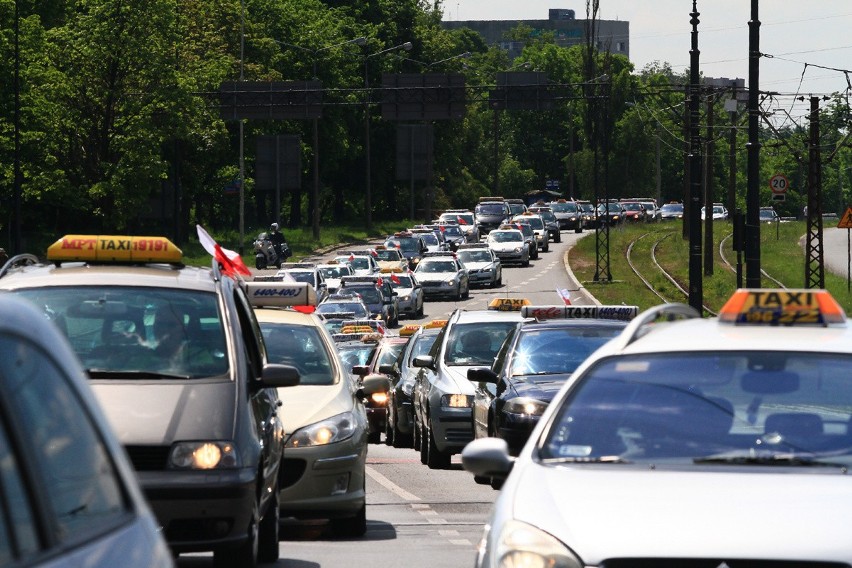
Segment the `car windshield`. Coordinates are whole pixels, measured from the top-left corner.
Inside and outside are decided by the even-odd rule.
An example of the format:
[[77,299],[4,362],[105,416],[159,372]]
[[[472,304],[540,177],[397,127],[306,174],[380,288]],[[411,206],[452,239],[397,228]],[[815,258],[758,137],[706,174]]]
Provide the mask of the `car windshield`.
[[386,249],[384,250],[377,250],[377,256],[378,260],[383,261],[399,261],[402,257],[401,253],[396,249]]
[[427,246],[438,246],[440,243],[438,237],[433,233],[425,233],[421,236],[423,240]]
[[267,350],[268,358],[271,363],[277,363],[289,365],[296,367],[300,374],[300,385],[330,385],[335,383],[335,376],[331,362],[331,356],[321,338],[319,329],[314,326],[264,322],[260,321],[260,325]]
[[820,465],[820,460],[852,466],[852,382],[847,379],[852,358],[849,354],[751,351],[716,353],[694,352],[622,356],[603,359],[585,373],[558,409],[553,423],[540,442],[540,458],[556,460],[592,460],[603,457],[614,460],[685,464]]
[[385,343],[382,345],[377,358],[375,366],[377,370],[381,365],[388,364],[394,364],[405,345],[405,342],[394,342],[392,343]]
[[536,213],[540,216],[540,217],[546,221],[551,222],[555,222],[556,218],[553,212],[551,211],[540,211]]
[[625,209],[623,210],[632,211],[641,211],[643,210],[643,206],[639,203],[625,203],[621,206]]
[[403,252],[411,252],[420,253],[420,241],[416,238],[404,237],[402,238],[397,238],[389,239],[385,242],[385,246],[390,247],[398,248]]
[[415,357],[422,355],[427,355],[436,341],[438,334],[436,333],[421,333],[417,338],[415,343],[411,348],[408,360],[406,364],[410,369],[414,367],[413,362]]
[[368,365],[372,359],[377,349],[377,344],[373,343],[365,343],[360,342],[356,343],[344,343],[337,346],[339,356],[344,370],[351,373],[353,366]]
[[491,254],[486,250],[463,250],[458,252],[458,256],[463,263],[492,262]]
[[346,275],[351,275],[351,271],[348,267],[342,266],[337,267],[324,267],[318,269],[326,279],[338,279]]
[[611,338],[617,336],[625,325],[577,326],[525,331],[521,333],[510,357],[511,361],[509,371],[509,376],[547,375],[571,373],[596,349]]
[[552,203],[551,206],[552,211],[556,213],[571,213],[577,211],[577,204],[573,202],[568,202],[560,203]]
[[442,229],[446,236],[450,236],[455,237],[462,236],[462,232],[458,225],[442,225],[443,229]]
[[450,272],[455,273],[457,270],[454,262],[450,261],[423,261],[418,265],[417,272],[432,273],[448,273]]
[[282,271],[281,275],[287,275],[292,278],[298,282],[309,283],[307,284],[316,285],[315,273],[306,271],[286,270],[287,271]]
[[451,366],[491,365],[497,353],[511,330],[517,325],[517,321],[482,321],[473,323],[457,324],[450,329],[446,342],[445,363]]
[[410,276],[402,275],[396,275],[395,280],[391,277],[391,284],[394,289],[401,288],[413,288],[412,280]]
[[679,204],[664,204],[660,209],[661,212],[671,212],[678,213],[683,212],[683,205]]
[[176,377],[193,379],[227,375],[229,366],[224,329],[216,295],[208,292],[128,286],[89,286],[81,287],[55,287],[16,290],[17,294],[42,307],[47,318],[52,320],[67,337],[84,366],[94,379],[125,378]]
[[543,229],[544,225],[542,219],[537,216],[530,215],[522,217],[515,220],[524,224],[528,224],[534,230],[539,230]]
[[510,214],[514,215],[522,213],[526,211],[526,207],[522,204],[518,203],[511,203],[509,204]]
[[363,256],[355,256],[353,257],[349,257],[348,261],[352,267],[356,270],[370,270],[370,263],[368,258]]
[[492,203],[488,204],[482,204],[476,207],[476,213],[482,215],[502,215],[506,214],[506,209],[504,204],[498,203]]
[[348,286],[345,287],[347,292],[357,292],[361,297],[364,303],[368,305],[382,304],[383,302],[381,292],[376,288],[372,286],[368,286],[353,288]]
[[776,214],[775,214],[774,210],[766,210],[762,209],[759,211],[759,215],[761,219],[767,219],[771,220],[775,218]]
[[333,302],[325,302],[318,305],[316,311],[319,314],[328,315],[342,313],[352,313],[354,318],[363,318],[369,316],[369,312],[362,302],[344,302],[337,301]]
[[489,240],[500,243],[511,242],[523,242],[523,236],[520,231],[492,231],[489,235]]

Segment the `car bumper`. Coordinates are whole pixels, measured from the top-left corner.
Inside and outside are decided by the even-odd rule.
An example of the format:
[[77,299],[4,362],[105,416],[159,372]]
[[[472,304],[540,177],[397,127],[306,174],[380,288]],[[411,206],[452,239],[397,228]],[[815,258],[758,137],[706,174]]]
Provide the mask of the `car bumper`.
[[417,309],[416,304],[416,298],[412,296],[409,300],[399,300],[399,312],[412,315],[416,313]]
[[525,262],[529,260],[529,256],[523,252],[518,253],[512,252],[495,252],[496,255],[501,262],[506,263],[511,263],[515,262],[520,263]]
[[494,281],[494,271],[479,271],[473,272],[472,270],[469,274],[469,281],[471,285],[476,284],[489,284]]
[[222,546],[237,544],[245,540],[256,497],[257,473],[256,468],[243,468],[238,470],[198,471],[139,471],[137,474],[146,497],[171,548],[177,552],[210,551]]
[[425,298],[440,296],[453,296],[459,293],[459,289],[458,285],[450,287],[440,286],[428,286],[422,282],[421,284],[422,289]]
[[510,454],[517,457],[539,420],[540,416],[520,415],[503,413],[501,416],[501,423],[497,428],[497,437],[505,440],[509,447]]
[[464,446],[473,439],[472,425],[472,408],[440,408],[432,408],[430,412],[430,427],[436,447],[443,452],[460,453]]
[[366,432],[362,431],[346,441],[320,446],[285,449],[280,480],[280,507],[282,516],[304,519],[346,517],[355,513],[365,504],[365,470],[367,450]]

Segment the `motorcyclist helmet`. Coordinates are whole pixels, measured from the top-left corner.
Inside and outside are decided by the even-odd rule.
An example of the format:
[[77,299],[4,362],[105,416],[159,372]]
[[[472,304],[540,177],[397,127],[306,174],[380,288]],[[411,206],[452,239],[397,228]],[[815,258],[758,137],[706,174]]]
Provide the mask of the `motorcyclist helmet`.
[[274,232],[278,231],[279,227],[278,223],[272,223],[270,226],[270,231]]

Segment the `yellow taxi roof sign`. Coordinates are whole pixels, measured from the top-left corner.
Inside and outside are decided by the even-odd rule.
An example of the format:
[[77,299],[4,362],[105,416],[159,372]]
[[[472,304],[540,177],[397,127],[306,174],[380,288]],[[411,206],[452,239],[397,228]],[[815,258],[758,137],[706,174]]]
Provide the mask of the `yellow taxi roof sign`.
[[[403,268],[400,264],[396,266],[385,266],[380,268],[380,273],[402,273],[407,271],[407,268]],[[387,261],[390,262],[398,262],[396,261]]]
[[826,325],[846,322],[845,312],[827,290],[819,289],[738,289],[721,309],[718,316],[720,322],[739,324],[764,325],[804,325],[809,324]]
[[448,322],[448,319],[436,319],[429,322],[423,325],[423,329],[436,329],[445,327]]
[[417,324],[408,324],[399,329],[399,337],[409,337],[415,333],[421,326]]
[[530,305],[530,300],[523,298],[495,298],[488,304],[488,309],[500,311],[520,311],[525,306]]
[[183,263],[182,251],[167,238],[158,236],[87,235],[64,235],[47,249],[47,259],[52,262],[108,262],[123,263],[135,262],[158,263]]

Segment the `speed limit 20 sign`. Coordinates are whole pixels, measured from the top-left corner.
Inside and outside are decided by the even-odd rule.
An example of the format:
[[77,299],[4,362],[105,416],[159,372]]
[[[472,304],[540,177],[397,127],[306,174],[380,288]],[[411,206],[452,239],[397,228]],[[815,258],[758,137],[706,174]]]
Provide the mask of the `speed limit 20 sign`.
[[775,174],[770,178],[769,185],[772,192],[772,201],[784,201],[789,184],[789,182],[786,176],[782,174]]

